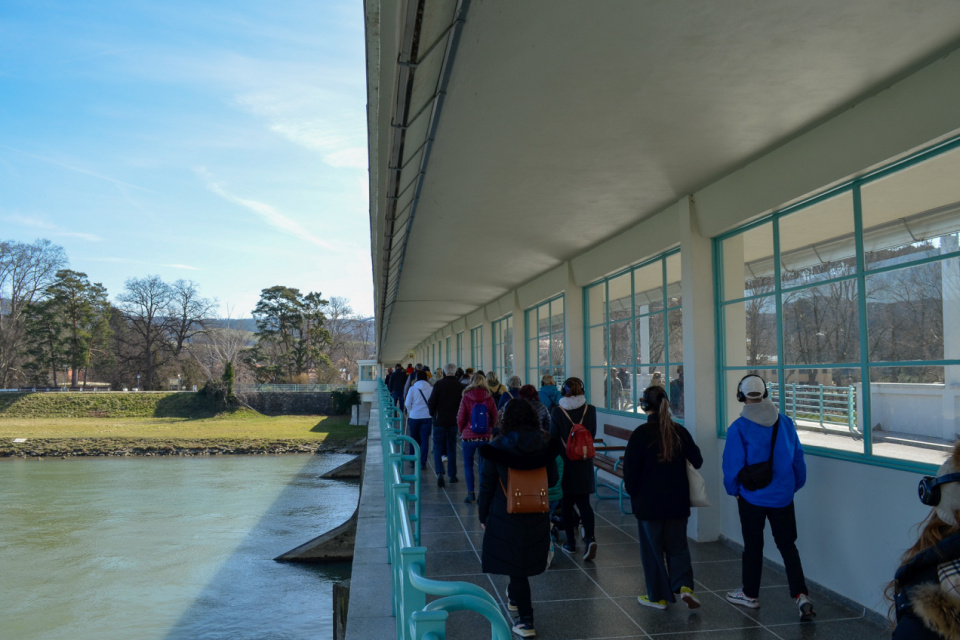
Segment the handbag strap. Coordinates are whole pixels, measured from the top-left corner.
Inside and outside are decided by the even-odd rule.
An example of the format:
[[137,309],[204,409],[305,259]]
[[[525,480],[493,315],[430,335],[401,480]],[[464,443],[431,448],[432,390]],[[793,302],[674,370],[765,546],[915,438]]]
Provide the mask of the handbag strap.
[[778,414],[778,418],[773,428],[769,458],[768,457],[768,462],[772,467],[772,463],[774,456],[774,450],[780,422],[780,417]]

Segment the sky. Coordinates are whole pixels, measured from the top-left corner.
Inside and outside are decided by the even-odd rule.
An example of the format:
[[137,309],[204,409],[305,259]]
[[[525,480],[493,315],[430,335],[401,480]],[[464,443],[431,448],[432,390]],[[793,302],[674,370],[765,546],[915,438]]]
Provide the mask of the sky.
[[373,315],[369,233],[365,104],[366,100],[363,4],[359,1],[137,0],[3,0],[0,4],[0,239],[27,242],[43,237],[65,248],[71,268],[106,286],[113,300],[128,279],[157,274],[166,281],[194,280],[205,297],[218,299],[221,314],[248,318],[262,289],[279,284],[347,299],[358,314]]

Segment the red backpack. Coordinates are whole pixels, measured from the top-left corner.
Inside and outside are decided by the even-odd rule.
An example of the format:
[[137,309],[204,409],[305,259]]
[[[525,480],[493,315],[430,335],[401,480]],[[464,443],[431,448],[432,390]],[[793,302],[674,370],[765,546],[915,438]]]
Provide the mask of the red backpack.
[[[595,451],[592,434],[581,424],[573,421],[565,409],[559,407],[566,417],[572,424],[567,441],[564,441],[566,457],[571,461],[579,461],[591,459],[595,457]],[[584,405],[584,410],[581,420],[585,417],[589,405]]]

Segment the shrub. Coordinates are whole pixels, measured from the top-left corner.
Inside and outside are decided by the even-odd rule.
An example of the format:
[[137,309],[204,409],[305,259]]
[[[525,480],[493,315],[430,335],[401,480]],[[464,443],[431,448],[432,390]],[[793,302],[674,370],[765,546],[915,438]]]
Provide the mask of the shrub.
[[360,404],[360,396],[359,391],[355,390],[336,390],[332,392],[332,407],[333,415],[349,414],[352,406]]

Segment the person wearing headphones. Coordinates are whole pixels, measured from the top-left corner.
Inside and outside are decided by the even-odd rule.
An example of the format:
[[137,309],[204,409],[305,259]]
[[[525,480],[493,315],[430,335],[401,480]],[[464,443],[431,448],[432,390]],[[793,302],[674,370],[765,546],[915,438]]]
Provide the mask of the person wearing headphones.
[[936,477],[925,476],[919,483],[919,496],[923,503],[934,508],[923,522],[918,540],[903,555],[893,581],[887,586],[886,594],[893,602],[892,610],[896,617],[896,626],[892,635],[893,640],[932,640],[960,638],[960,598],[957,594],[960,587],[960,441],[954,447],[951,457],[939,468]]
[[733,604],[749,608],[759,608],[759,590],[762,570],[765,523],[769,520],[773,537],[784,563],[791,597],[796,600],[801,621],[810,621],[816,615],[809,597],[799,553],[796,547],[797,529],[794,507],[794,494],[805,485],[806,471],[802,448],[793,421],[780,413],[769,397],[766,382],[757,374],[748,374],[741,379],[737,389],[737,398],[744,406],[740,417],[728,427],[722,462],[723,479],[726,492],[737,499],[744,548],[742,555],[742,588],[727,594],[726,599]]

